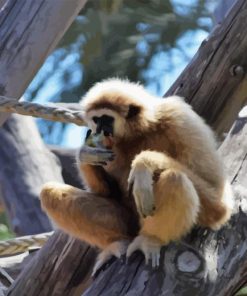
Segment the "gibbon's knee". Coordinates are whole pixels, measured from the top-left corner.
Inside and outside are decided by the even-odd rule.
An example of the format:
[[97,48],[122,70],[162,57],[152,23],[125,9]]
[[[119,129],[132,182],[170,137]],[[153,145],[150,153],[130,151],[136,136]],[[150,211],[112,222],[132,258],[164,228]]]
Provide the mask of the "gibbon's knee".
[[193,184],[192,183],[185,173],[175,169],[168,169],[160,174],[158,181],[154,185],[154,189],[156,208],[154,215],[144,219],[141,231],[141,234],[149,235],[157,237],[165,244],[171,241],[180,239],[183,236],[188,233],[197,222],[200,205],[199,198]]
[[41,192],[41,201],[42,207],[48,215],[60,228],[76,237],[93,245],[104,248],[114,241],[130,238],[129,227],[131,215],[126,209],[117,204],[113,201],[73,187],[69,185],[54,183],[47,183],[43,188]]

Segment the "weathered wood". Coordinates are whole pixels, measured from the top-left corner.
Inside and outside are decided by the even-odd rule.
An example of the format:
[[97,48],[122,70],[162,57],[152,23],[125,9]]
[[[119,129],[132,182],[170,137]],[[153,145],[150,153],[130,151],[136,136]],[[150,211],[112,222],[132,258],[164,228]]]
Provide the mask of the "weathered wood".
[[196,55],[165,95],[166,96],[176,94],[185,97],[187,101],[193,106],[196,112],[206,119],[209,124],[220,134],[230,129],[240,109],[244,106],[247,101],[247,77],[246,79],[247,63],[246,53],[247,51],[247,36],[246,32],[247,22],[247,2],[244,0],[238,0],[221,24],[217,25],[207,39],[203,41]]
[[[13,279],[17,278],[17,277],[24,268],[34,255],[35,257],[35,253],[37,250],[36,251],[32,250],[31,252],[27,252],[29,251],[20,254],[11,256],[3,257],[0,258],[0,265],[3,270],[6,271],[9,276]],[[10,285],[11,284],[7,285],[10,286]]]
[[14,283],[8,291],[8,296],[52,296],[76,296],[81,294],[88,286],[92,282],[90,276],[96,255],[96,251],[92,248],[80,241],[76,240],[61,232],[57,231],[54,235],[41,250],[37,252],[37,253],[30,263],[26,265],[21,275]]
[[52,180],[62,182],[61,171],[58,161],[54,155],[48,151],[41,138],[35,124],[31,118],[13,115],[6,121],[0,130],[0,142],[5,144],[0,146],[0,183],[1,195],[4,200],[5,205],[10,222],[14,232],[19,235],[33,234],[50,231],[52,228],[46,215],[41,211],[40,206],[39,194],[43,183]]
[[[0,95],[16,98],[20,98],[49,53],[53,50],[67,29],[85,4],[86,0],[55,0],[51,1],[47,0],[27,0],[23,1],[9,0],[0,2],[0,70]],[[0,125],[7,119],[9,115],[0,113]]]

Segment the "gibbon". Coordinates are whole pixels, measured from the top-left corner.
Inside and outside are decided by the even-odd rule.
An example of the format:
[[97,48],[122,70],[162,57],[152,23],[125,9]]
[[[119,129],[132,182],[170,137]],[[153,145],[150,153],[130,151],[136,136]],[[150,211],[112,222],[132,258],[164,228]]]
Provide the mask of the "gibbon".
[[56,224],[69,233],[101,249],[94,268],[93,274],[112,256],[120,257],[125,254],[128,258],[135,250],[142,250],[146,263],[150,261],[153,267],[159,267],[161,246],[180,239],[196,225],[218,230],[231,216],[233,197],[230,185],[226,178],[221,160],[216,150],[216,142],[212,131],[184,100],[175,96],[162,99],[149,94],[141,85],[118,79],[110,79],[97,84],[90,89],[81,103],[89,129],[85,143],[79,151],[77,162],[87,190],[81,190],[68,185],[49,182],[43,188],[41,194],[42,207]]

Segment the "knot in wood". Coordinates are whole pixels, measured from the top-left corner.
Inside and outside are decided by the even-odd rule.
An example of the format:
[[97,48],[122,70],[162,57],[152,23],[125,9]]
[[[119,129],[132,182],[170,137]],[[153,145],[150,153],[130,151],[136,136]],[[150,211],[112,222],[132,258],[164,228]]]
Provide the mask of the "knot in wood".
[[199,257],[194,253],[189,251],[185,251],[180,254],[177,259],[177,269],[178,267],[179,271],[184,272],[194,273],[198,271],[200,269],[201,265],[201,261]]
[[240,65],[233,65],[230,69],[230,73],[232,76],[241,78],[244,77],[245,73],[244,68]]

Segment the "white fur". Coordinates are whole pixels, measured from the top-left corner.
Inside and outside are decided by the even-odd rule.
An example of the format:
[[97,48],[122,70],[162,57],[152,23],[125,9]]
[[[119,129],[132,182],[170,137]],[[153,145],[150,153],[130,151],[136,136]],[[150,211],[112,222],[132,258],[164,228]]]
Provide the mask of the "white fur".
[[82,105],[86,105],[93,99],[101,97],[103,95],[117,96],[121,95],[132,98],[135,101],[140,103],[148,108],[159,103],[160,99],[157,97],[153,96],[146,91],[142,85],[135,83],[130,82],[127,80],[114,79],[110,79],[99,83],[97,83],[91,88],[83,99],[81,103]]

